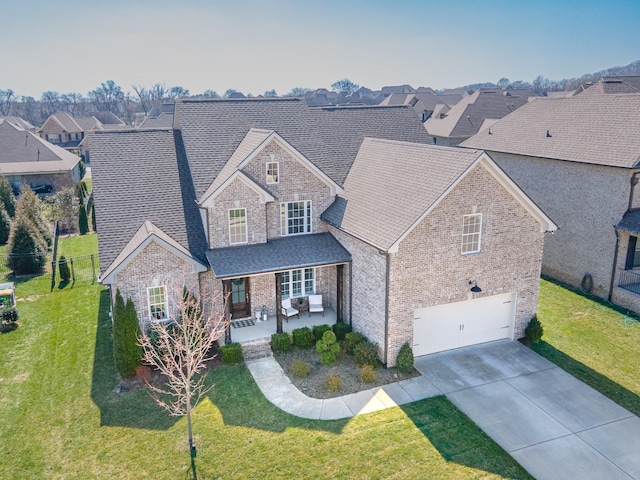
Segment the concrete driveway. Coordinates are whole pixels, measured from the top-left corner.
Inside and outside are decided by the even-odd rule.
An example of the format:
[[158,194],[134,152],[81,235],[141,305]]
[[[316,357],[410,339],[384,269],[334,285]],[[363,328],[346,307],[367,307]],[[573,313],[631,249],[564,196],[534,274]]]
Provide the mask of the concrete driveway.
[[518,342],[506,340],[415,358],[415,367],[454,404],[470,418],[538,480],[565,479],[595,480],[640,479],[640,419]]

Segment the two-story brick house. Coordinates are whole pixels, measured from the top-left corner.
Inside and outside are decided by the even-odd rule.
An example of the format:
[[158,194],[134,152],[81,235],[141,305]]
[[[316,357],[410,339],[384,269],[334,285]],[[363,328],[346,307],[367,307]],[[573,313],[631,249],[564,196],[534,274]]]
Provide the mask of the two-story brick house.
[[[412,110],[406,107],[311,108],[298,99],[183,100],[176,103],[173,129],[97,132],[92,136],[94,188],[103,283],[133,299],[142,321],[163,319],[170,315],[172,285],[197,284],[200,297],[230,297],[225,306],[234,319],[251,316],[252,310],[265,304],[271,316],[280,312],[281,301],[321,293],[326,307],[378,343],[381,360],[392,366],[400,344],[414,341],[414,311],[444,303],[467,302],[470,294],[495,300],[497,294],[511,295],[497,300],[513,307],[506,316],[508,332],[488,339],[521,336],[525,323],[535,312],[543,233],[556,227],[483,153],[420,146],[430,139]],[[460,252],[464,224],[470,239],[472,250]],[[484,294],[471,294],[469,281],[478,281]],[[465,257],[455,269],[444,268],[455,263],[448,255]],[[441,225],[443,237],[432,233]],[[478,335],[471,342],[488,340]],[[427,227],[425,214],[434,225]],[[450,202],[450,209],[437,214]]]

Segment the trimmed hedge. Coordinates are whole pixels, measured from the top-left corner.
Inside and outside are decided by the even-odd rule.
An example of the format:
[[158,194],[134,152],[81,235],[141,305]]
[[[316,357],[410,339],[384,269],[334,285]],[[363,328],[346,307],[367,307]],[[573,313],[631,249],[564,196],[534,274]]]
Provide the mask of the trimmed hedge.
[[368,341],[366,341],[359,344],[355,347],[353,355],[355,363],[359,366],[368,365],[376,366],[378,362],[377,353],[377,347]]
[[397,370],[401,373],[407,374],[412,372],[414,368],[414,358],[412,350],[409,344],[405,343],[401,348],[397,356],[396,360],[396,364]]
[[336,336],[338,341],[340,341],[344,340],[347,333],[351,332],[351,326],[347,323],[340,321],[335,323],[332,327],[332,329]]
[[313,341],[314,339],[312,331],[309,327],[301,327],[293,330],[292,334],[293,338],[293,345],[297,347],[305,349],[309,349],[313,347]]
[[367,340],[365,336],[358,332],[351,332],[346,334],[343,342],[343,346],[347,354],[352,355],[354,354],[354,351],[357,345]]
[[291,350],[291,338],[288,333],[276,333],[271,335],[271,340],[270,344],[273,352],[285,352]]
[[317,341],[322,339],[323,335],[326,331],[331,330],[330,326],[326,324],[322,324],[324,325],[316,325],[312,327],[313,329],[313,335],[315,340]]
[[222,361],[225,364],[236,364],[241,363],[244,361],[241,344],[237,343],[232,343],[224,345],[220,348]]

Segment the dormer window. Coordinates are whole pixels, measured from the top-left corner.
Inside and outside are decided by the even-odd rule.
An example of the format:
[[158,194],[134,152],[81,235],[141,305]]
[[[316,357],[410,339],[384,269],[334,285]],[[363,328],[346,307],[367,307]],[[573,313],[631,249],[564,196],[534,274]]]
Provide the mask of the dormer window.
[[279,184],[279,163],[274,161],[272,162],[266,162],[266,182],[268,185],[273,184]]
[[51,143],[57,144],[61,143],[61,138],[60,134],[56,133],[54,134],[47,134],[46,137],[47,141],[48,141]]
[[230,244],[242,244],[247,243],[247,229],[246,208],[229,209],[229,238]]

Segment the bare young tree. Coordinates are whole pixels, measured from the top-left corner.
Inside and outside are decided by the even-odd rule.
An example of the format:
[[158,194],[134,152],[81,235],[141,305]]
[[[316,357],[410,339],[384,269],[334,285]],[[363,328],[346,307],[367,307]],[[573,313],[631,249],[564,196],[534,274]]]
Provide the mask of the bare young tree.
[[193,480],[197,479],[195,463],[196,448],[193,442],[191,415],[193,409],[213,385],[206,385],[204,372],[208,361],[213,358],[212,351],[213,345],[224,333],[228,320],[224,313],[215,311],[215,306],[220,297],[214,297],[205,302],[199,302],[188,286],[174,288],[169,300],[169,305],[175,305],[175,312],[165,312],[169,318],[168,322],[150,323],[149,328],[144,330],[140,340],[143,350],[143,362],[157,369],[165,377],[166,383],[159,385],[147,383],[156,402],[174,416],[186,416],[187,422],[189,448]]
[[0,90],[0,115],[8,116],[11,110],[11,107],[15,99],[14,96],[14,92],[11,88],[6,90]]

